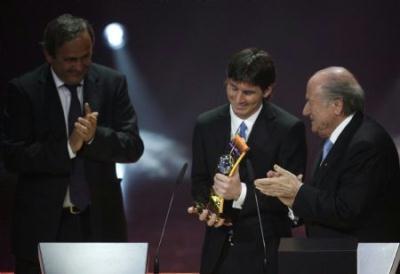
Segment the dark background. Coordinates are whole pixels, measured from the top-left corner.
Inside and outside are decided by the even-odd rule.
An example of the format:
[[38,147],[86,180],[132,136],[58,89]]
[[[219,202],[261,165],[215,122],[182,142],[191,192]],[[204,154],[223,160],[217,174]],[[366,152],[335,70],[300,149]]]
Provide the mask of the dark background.
[[[123,186],[126,209],[129,225],[129,238],[131,242],[150,242],[149,260],[152,261],[169,198],[179,168],[185,161],[190,163],[190,147],[193,125],[198,114],[226,101],[224,91],[225,66],[231,54],[243,48],[252,46],[266,49],[274,57],[278,76],[273,101],[294,114],[300,117],[304,101],[305,86],[308,78],[317,70],[332,65],[344,66],[354,73],[366,91],[366,111],[385,126],[396,141],[400,130],[398,124],[400,111],[397,106],[400,98],[400,1],[231,1],[207,0],[155,1],[113,0],[6,1],[2,0],[0,6],[0,90],[2,95],[7,81],[39,65],[44,61],[39,44],[46,22],[65,12],[87,18],[94,26],[97,38],[94,51],[93,61],[119,69],[127,74],[130,84],[130,94],[139,117],[139,124],[146,146],[146,153],[137,165],[129,165],[126,169]],[[161,252],[160,265],[163,272],[197,272],[203,234],[203,226],[186,214],[186,207],[191,204],[189,177],[187,173],[184,183],[178,190]],[[13,264],[9,246],[15,176],[4,171],[0,163],[0,270],[11,270]],[[117,55],[105,44],[102,33],[104,27],[110,22],[119,22],[125,26],[129,39],[121,57],[133,70],[126,70],[118,65]],[[319,140],[308,132],[308,140],[311,162],[318,148]]]

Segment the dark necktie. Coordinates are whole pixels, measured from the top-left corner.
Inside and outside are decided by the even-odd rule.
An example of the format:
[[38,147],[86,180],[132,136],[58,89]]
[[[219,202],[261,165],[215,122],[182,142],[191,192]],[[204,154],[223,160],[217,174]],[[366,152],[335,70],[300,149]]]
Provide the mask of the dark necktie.
[[[88,185],[85,179],[84,164],[83,160],[77,155],[72,162],[72,168],[70,178],[70,198],[72,203],[81,210],[83,210],[89,205],[90,201],[90,195]],[[82,115],[82,111],[80,102],[78,98],[77,89],[77,85],[64,85],[70,91],[71,97],[70,109],[68,115],[68,124],[69,134],[70,136],[74,128],[74,124]]]
[[65,85],[65,87],[69,90],[71,95],[70,106],[68,117],[68,124],[69,134],[70,136],[72,132],[74,127],[74,123],[77,121],[78,117],[82,116],[82,111],[80,102],[78,98],[77,89],[78,85]]

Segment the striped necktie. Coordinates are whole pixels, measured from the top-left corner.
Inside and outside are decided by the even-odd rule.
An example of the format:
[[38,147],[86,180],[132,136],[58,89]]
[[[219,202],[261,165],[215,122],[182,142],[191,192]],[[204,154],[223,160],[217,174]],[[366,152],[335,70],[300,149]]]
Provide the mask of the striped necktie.
[[245,125],[244,120],[240,125],[238,131],[239,136],[240,136],[244,139],[246,140],[247,134],[246,135],[247,128],[246,123]]

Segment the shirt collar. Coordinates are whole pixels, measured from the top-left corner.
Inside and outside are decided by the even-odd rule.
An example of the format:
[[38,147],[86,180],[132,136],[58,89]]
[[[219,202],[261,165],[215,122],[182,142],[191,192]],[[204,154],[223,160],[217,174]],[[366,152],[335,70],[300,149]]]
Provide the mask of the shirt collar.
[[[65,85],[65,84],[58,76],[55,72],[51,66],[51,71],[54,81],[55,85],[57,89]],[[81,86],[83,86],[84,80],[81,80],[80,85]]]
[[238,117],[234,112],[231,105],[230,106],[231,126],[231,134],[233,135],[237,130],[242,122],[243,122],[246,124],[248,131],[247,136],[249,135],[255,122],[259,115],[263,107],[263,104],[261,104],[257,111],[250,116],[246,119],[244,120]]
[[354,113],[344,119],[335,129],[330,136],[329,139],[333,144],[336,142],[339,136],[343,131],[348,124],[349,124],[352,119],[354,115]]

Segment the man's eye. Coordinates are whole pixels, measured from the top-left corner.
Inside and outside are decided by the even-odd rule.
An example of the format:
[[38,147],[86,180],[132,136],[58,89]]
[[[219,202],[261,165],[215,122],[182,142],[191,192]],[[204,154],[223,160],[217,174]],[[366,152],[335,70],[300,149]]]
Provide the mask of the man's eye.
[[243,91],[243,94],[247,96],[249,96],[253,94],[255,92],[251,91]]
[[231,85],[230,84],[228,88],[232,91],[238,91],[238,88],[235,86]]

